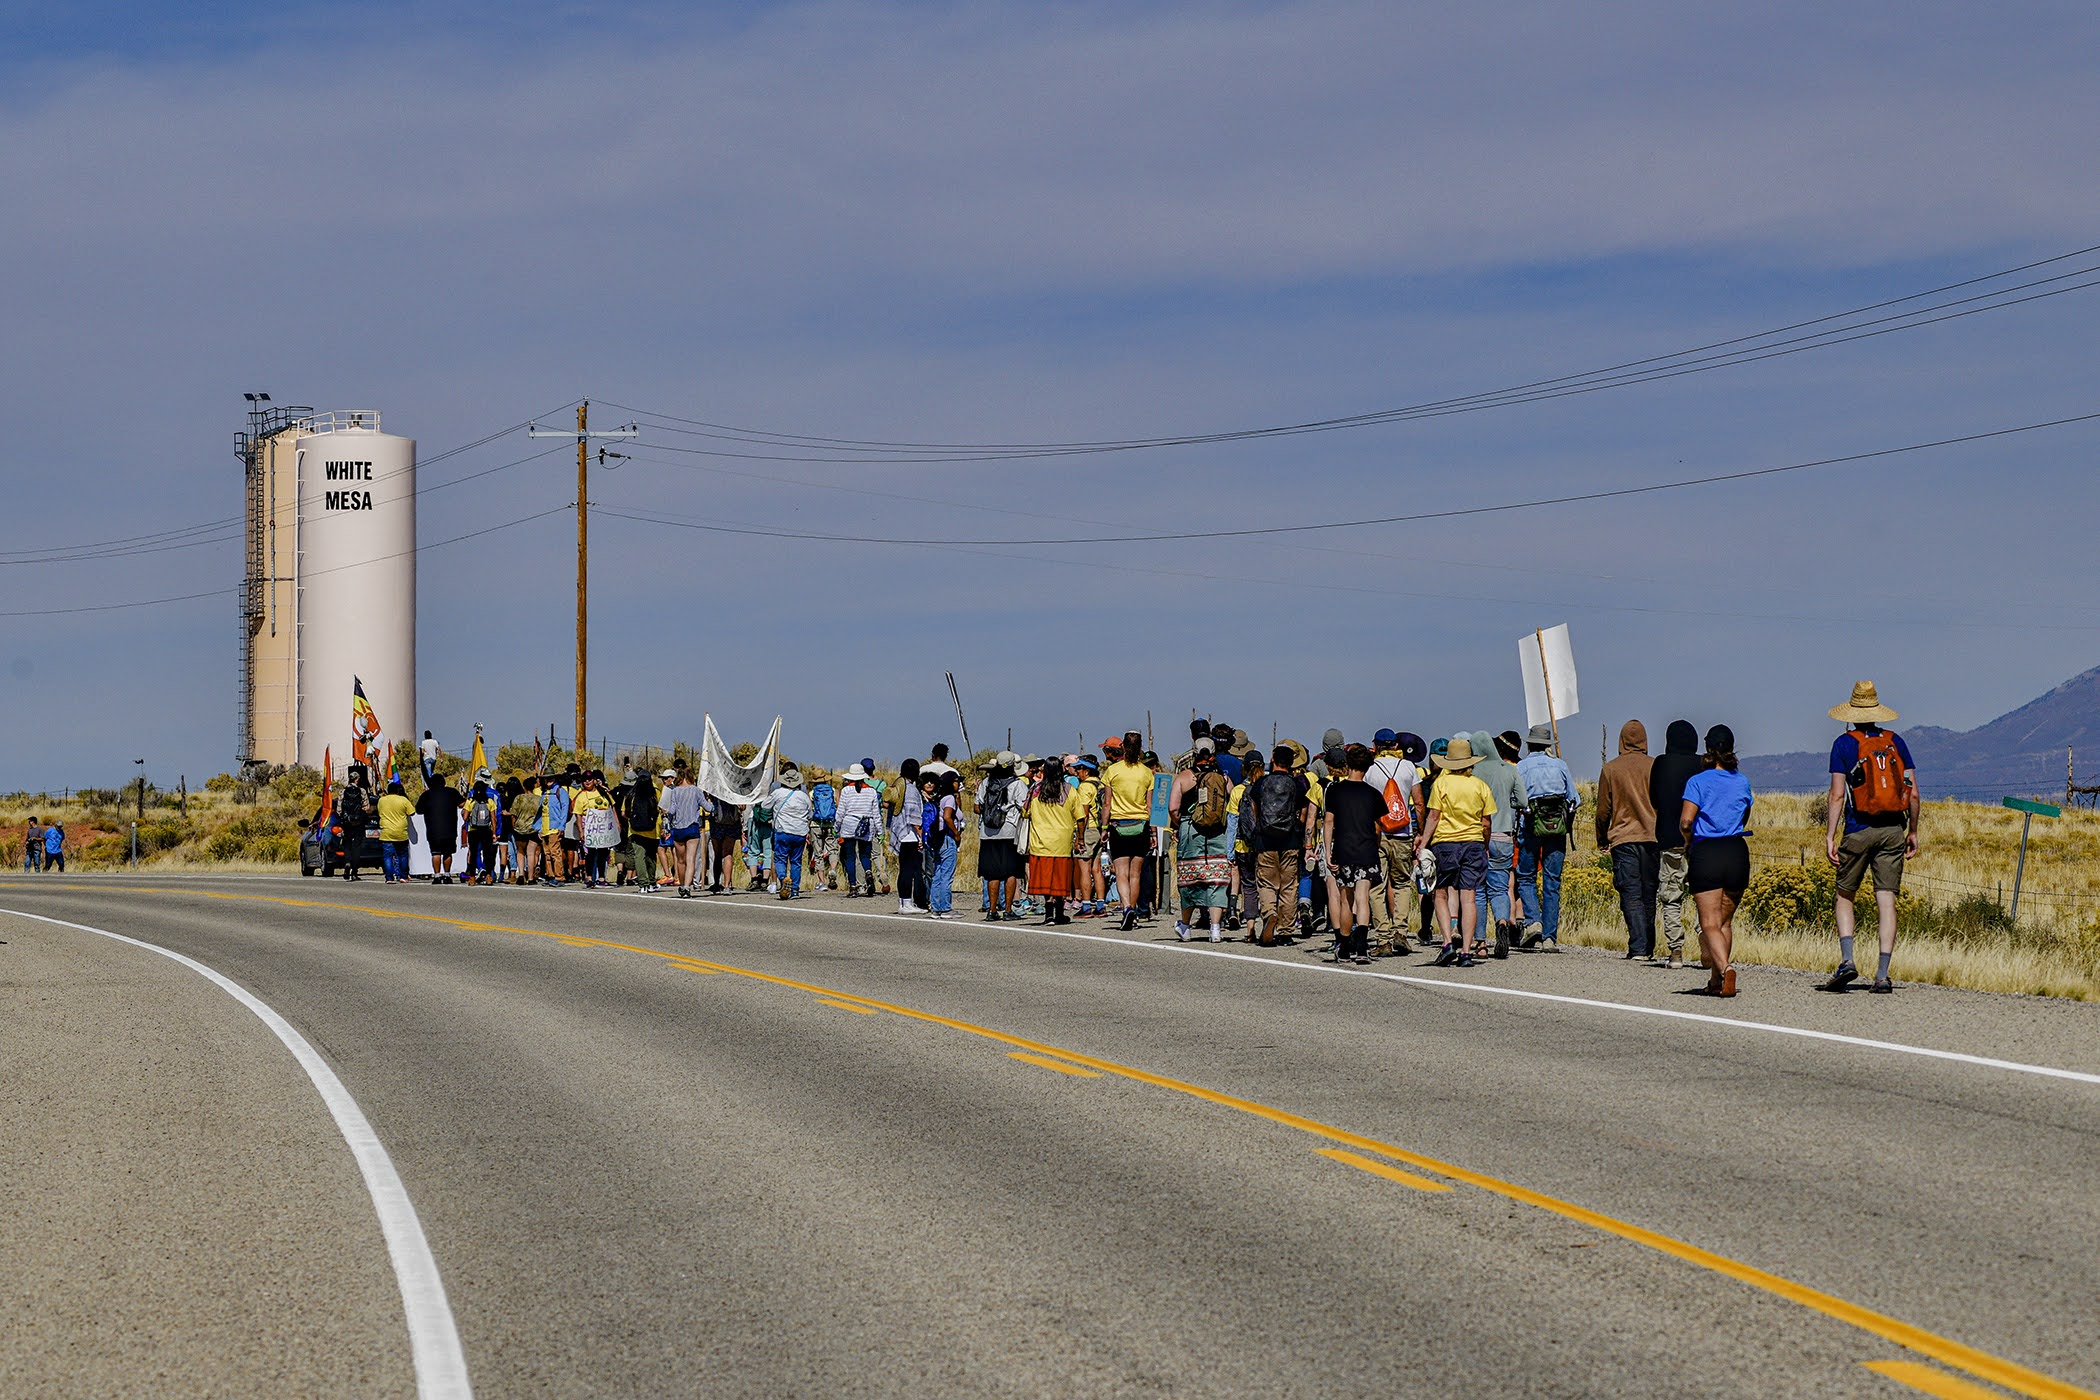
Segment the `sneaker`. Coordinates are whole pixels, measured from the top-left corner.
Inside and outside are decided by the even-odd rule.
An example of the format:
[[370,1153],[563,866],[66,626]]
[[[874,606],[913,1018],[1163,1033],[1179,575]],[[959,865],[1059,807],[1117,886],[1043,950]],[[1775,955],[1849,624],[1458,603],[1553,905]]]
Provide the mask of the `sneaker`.
[[1004,921],[1019,921],[1024,917],[1023,912],[1010,908],[1003,916]]
[[1127,933],[1135,930],[1139,915],[1135,909],[1125,909],[1119,924],[1119,930]]
[[1431,965],[1440,967],[1453,965],[1462,956],[1456,944],[1444,945]]
[[1365,953],[1359,952],[1353,956],[1352,961],[1354,965],[1361,966],[1368,966],[1370,962],[1369,956]]
[[1843,992],[1860,976],[1856,967],[1851,961],[1842,961],[1829,979],[1817,985],[1817,989],[1829,992]]
[[1477,961],[1471,954],[1460,953],[1451,965],[1460,968],[1472,967],[1477,965]]
[[1667,970],[1681,970],[1685,965],[1681,957],[1673,953],[1668,958],[1664,965]]
[[986,912],[982,917],[983,922],[996,924],[1001,921],[1001,916],[995,912]]
[[1209,933],[1209,942],[1215,944],[1224,942],[1224,937],[1222,929],[1217,926],[1213,926]]
[[1190,927],[1184,922],[1177,920],[1174,926],[1177,939],[1182,942],[1190,941]]
[[1891,993],[1894,989],[1893,981],[1886,977],[1877,977],[1871,984],[1868,989],[1870,993],[1883,994]]

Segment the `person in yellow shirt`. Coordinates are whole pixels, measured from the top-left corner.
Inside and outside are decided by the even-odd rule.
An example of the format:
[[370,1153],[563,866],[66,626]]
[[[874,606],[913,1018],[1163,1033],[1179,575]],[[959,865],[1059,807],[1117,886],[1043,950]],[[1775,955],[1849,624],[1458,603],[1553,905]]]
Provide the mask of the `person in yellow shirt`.
[[1102,787],[1097,775],[1100,763],[1090,755],[1076,757],[1071,769],[1076,776],[1075,833],[1073,851],[1075,862],[1075,894],[1079,901],[1077,916],[1083,918],[1105,914],[1105,884],[1100,865],[1104,835],[1103,815],[1101,811]]
[[1135,930],[1143,864],[1150,853],[1150,820],[1154,770],[1142,761],[1143,734],[1135,730],[1124,733],[1121,746],[1122,756],[1102,774],[1108,803],[1107,822],[1109,852],[1121,908],[1121,931]]
[[[587,813],[612,809],[613,804],[603,789],[602,776],[595,770],[584,775],[583,786],[572,802],[572,812],[577,822],[579,834],[584,832]],[[607,868],[612,846],[592,846],[585,842],[585,882],[587,888],[594,888],[607,881]]]
[[1072,922],[1065,910],[1073,889],[1075,856],[1071,855],[1081,820],[1081,786],[1066,779],[1062,758],[1053,756],[1044,761],[1041,778],[1030,790],[1023,810],[1028,823],[1027,885],[1031,896],[1045,900],[1043,925],[1060,925]]
[[395,780],[377,802],[383,869],[386,884],[406,883],[408,879],[408,850],[410,838],[409,820],[415,810],[414,804],[406,797],[401,783]]
[[[1446,941],[1434,965],[1472,966],[1477,917],[1476,892],[1485,884],[1488,868],[1488,819],[1498,810],[1489,787],[1469,771],[1486,755],[1475,755],[1466,736],[1452,737],[1429,796],[1428,812],[1416,844],[1417,853],[1425,846],[1433,851],[1437,863],[1436,896],[1439,933]],[[1454,944],[1448,934],[1454,911],[1459,917],[1460,939]]]

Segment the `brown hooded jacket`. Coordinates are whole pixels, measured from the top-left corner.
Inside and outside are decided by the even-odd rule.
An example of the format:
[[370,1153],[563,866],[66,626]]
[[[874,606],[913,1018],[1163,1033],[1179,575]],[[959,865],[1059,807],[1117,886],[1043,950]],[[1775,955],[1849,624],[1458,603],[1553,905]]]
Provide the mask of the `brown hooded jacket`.
[[1652,760],[1647,751],[1647,736],[1642,722],[1630,719],[1622,727],[1619,738],[1619,756],[1604,765],[1598,778],[1595,817],[1599,847],[1610,847],[1631,843],[1656,841],[1656,817],[1649,791]]

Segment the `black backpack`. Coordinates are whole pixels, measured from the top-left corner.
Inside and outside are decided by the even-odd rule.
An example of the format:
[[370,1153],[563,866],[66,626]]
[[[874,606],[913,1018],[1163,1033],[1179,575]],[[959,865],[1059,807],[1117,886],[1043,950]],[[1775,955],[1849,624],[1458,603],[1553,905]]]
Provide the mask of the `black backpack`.
[[658,819],[659,809],[656,791],[653,783],[645,779],[639,779],[630,790],[628,806],[629,825],[638,828],[652,827]]
[[1009,790],[1011,779],[997,778],[987,782],[980,810],[981,829],[988,832],[997,832],[1005,825],[1011,804]]
[[1256,783],[1254,791],[1255,826],[1264,841],[1273,848],[1283,848],[1301,841],[1303,836],[1302,821],[1303,800],[1296,775],[1289,773],[1275,772],[1267,774]]

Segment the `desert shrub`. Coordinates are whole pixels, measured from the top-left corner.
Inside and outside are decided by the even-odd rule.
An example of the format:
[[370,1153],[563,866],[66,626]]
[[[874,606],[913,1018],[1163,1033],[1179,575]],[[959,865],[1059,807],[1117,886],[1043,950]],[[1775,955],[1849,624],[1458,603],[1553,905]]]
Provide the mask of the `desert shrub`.
[[130,857],[130,843],[128,835],[113,835],[99,837],[86,843],[78,850],[69,854],[69,858],[84,866],[95,867],[111,867],[127,863]]
[[220,773],[208,779],[203,786],[205,791],[216,793],[228,793],[237,791],[240,786],[239,780],[231,773]]
[[297,832],[281,832],[277,834],[255,838],[248,843],[243,851],[247,859],[264,862],[289,863],[297,860],[299,855],[300,838]]
[[271,797],[275,800],[296,805],[305,804],[310,806],[317,803],[321,787],[321,775],[317,770],[303,767],[292,767],[278,773],[270,779],[268,786]]
[[1617,897],[1610,872],[1591,863],[1564,867],[1561,887],[1562,917],[1564,921],[1576,923],[1606,921],[1616,917]]
[[1835,897],[1835,872],[1828,864],[1820,862],[1802,867],[1770,866],[1754,873],[1739,905],[1744,916],[1759,927],[1772,930],[1824,926],[1832,920]]
[[189,839],[193,832],[188,822],[178,819],[162,819],[140,824],[138,835],[141,855],[149,855],[172,849]]
[[93,788],[82,788],[76,794],[78,802],[87,807],[113,807],[123,800],[125,794],[117,790]]
[[240,833],[228,828],[222,828],[205,840],[203,851],[210,859],[225,861],[239,858],[246,841]]

